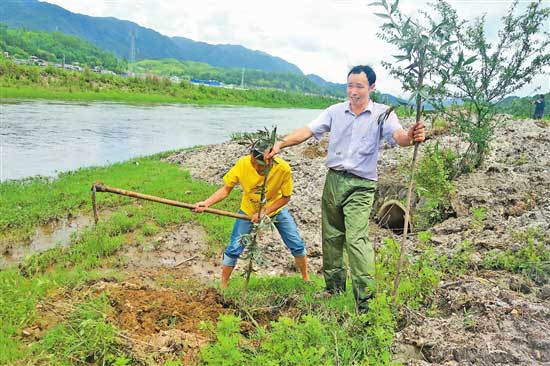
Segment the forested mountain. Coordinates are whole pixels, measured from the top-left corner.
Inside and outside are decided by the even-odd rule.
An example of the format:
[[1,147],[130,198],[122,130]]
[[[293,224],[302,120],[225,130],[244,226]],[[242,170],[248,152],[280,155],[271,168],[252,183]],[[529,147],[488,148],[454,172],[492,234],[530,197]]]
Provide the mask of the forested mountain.
[[35,0],[2,0],[2,21],[12,27],[34,30],[55,31],[77,36],[104,50],[111,52],[120,57],[127,59],[133,54],[136,60],[171,58],[204,62],[214,66],[225,67],[256,69],[267,71],[284,71],[302,74],[298,67],[280,58],[271,56],[263,52],[251,50],[241,46],[233,45],[213,45],[180,37],[171,38],[132,22],[109,17],[94,17],[73,13],[55,5]]
[[68,35],[58,32],[27,31],[20,29],[14,29],[0,23],[0,50],[3,52],[8,52],[10,56],[17,58],[22,58],[27,59],[32,55],[47,61],[61,63],[64,59],[67,64],[77,63],[92,67],[97,66],[119,72],[127,70],[127,62],[116,57],[111,53],[104,51],[85,41],[77,37]]
[[234,68],[222,68],[216,67],[203,63],[191,61],[185,61],[181,62],[174,59],[164,59],[162,60],[143,60],[131,65],[132,71],[139,73],[146,73],[164,76],[177,76],[181,78],[188,79],[217,80],[226,84],[241,85],[242,81],[244,87],[271,88],[322,95],[330,95],[345,98],[345,91],[317,85],[306,77],[299,74],[288,72],[267,72],[259,70],[245,70]]
[[177,45],[186,57],[187,60],[202,62],[215,66],[231,68],[241,68],[281,72],[291,72],[303,75],[302,71],[295,65],[288,62],[278,57],[275,57],[263,52],[251,50],[239,45],[220,44],[214,45],[202,42],[198,42],[182,37],[172,37],[172,41]]

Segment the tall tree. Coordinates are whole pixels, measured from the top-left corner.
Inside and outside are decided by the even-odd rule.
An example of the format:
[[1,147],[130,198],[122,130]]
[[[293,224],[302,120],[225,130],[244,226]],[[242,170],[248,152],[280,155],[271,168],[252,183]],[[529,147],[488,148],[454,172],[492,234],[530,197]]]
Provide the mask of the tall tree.
[[[399,0],[390,5],[386,0],[382,0],[369,5],[383,7],[385,11],[376,15],[386,20],[382,27],[383,31],[378,33],[379,37],[394,45],[400,50],[401,54],[393,56],[397,62],[393,63],[386,61],[382,62],[383,66],[390,70],[390,74],[398,78],[402,83],[402,88],[411,93],[411,100],[415,100],[416,114],[416,123],[421,120],[423,104],[427,101],[431,102],[445,90],[445,84],[450,78],[441,75],[445,75],[451,71],[442,69],[451,67],[443,61],[450,56],[450,46],[457,42],[455,30],[459,24],[456,15],[444,1],[438,1],[432,7],[436,12],[436,18],[424,11],[418,11],[424,21],[406,16],[398,8]],[[418,150],[418,143],[415,147],[410,168],[410,181],[408,189],[405,219],[398,266],[394,283],[393,297],[395,301],[399,286],[401,269],[404,261],[404,252],[410,217],[410,201],[414,177],[414,167]],[[398,64],[405,61],[409,64],[405,68]]]
[[[489,143],[496,129],[502,121],[503,117],[496,115],[497,103],[523,86],[531,82],[536,75],[549,74],[550,58],[550,40],[549,33],[543,29],[550,17],[550,8],[544,7],[542,0],[530,3],[524,12],[518,15],[518,1],[516,0],[510,7],[506,16],[502,17],[502,25],[498,33],[497,40],[493,43],[488,40],[484,16],[477,18],[470,24],[455,29],[459,41],[450,46],[450,57],[445,59],[446,67],[442,69],[442,77],[449,78],[448,95],[465,103],[461,108],[446,109],[455,123],[454,132],[469,144],[467,149],[463,152],[459,174],[480,166],[489,149]],[[445,72],[451,67],[455,72]]]

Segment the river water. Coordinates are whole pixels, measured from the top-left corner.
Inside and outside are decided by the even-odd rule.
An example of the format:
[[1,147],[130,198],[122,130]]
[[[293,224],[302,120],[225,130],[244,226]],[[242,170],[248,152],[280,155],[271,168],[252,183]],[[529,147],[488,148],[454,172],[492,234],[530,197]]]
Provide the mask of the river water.
[[219,143],[228,140],[233,132],[252,132],[261,128],[276,125],[280,133],[286,133],[307,123],[319,114],[320,110],[300,109],[282,109],[223,106],[156,105],[152,106],[97,102],[87,103],[36,101],[4,102],[0,103],[0,181],[23,178],[37,175],[54,176],[59,172],[73,170],[83,167],[104,165],[154,153],[199,145]]

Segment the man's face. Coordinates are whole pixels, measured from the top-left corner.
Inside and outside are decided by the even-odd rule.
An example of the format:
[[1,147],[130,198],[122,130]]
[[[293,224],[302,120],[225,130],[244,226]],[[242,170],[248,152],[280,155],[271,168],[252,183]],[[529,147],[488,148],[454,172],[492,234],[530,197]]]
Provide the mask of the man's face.
[[258,161],[254,156],[255,155],[251,154],[251,162],[254,168],[257,172],[258,174],[263,176],[264,175],[265,165],[261,165]]
[[374,90],[376,84],[369,85],[368,79],[365,73],[361,72],[360,74],[349,74],[347,82],[347,95],[350,102],[352,106],[356,106],[361,107],[365,106],[369,100],[369,93]]

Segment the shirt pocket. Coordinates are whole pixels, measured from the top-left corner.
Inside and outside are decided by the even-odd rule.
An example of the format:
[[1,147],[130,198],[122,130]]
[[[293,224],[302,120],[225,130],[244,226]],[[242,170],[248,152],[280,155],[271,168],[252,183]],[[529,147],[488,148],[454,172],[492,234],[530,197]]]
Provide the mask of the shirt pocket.
[[370,135],[369,136],[365,136],[361,138],[359,142],[359,146],[357,148],[359,156],[360,155],[369,155],[373,154],[376,150],[378,146],[378,142],[376,138],[376,136]]

